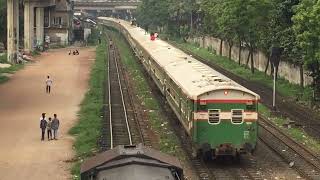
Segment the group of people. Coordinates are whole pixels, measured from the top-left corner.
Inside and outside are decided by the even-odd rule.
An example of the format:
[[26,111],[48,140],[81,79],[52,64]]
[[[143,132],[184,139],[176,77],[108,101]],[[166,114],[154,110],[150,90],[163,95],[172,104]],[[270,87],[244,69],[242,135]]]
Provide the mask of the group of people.
[[70,55],[79,55],[79,51],[77,49],[72,51],[70,49],[69,54]]
[[[49,117],[47,122],[46,115],[46,113],[42,113],[41,117],[40,118],[41,139],[41,141],[43,141],[45,137],[45,133],[47,130],[48,141],[53,140],[57,140],[58,136],[58,131],[60,123],[59,119],[57,118],[57,114],[54,114],[53,116],[54,118]],[[46,88],[46,93],[50,94],[53,81],[48,74],[46,81],[45,80]],[[53,138],[52,136],[53,134]]]
[[[44,141],[45,136],[45,132],[47,131],[48,141],[53,140],[57,140],[58,138],[58,131],[60,124],[60,122],[58,118],[57,119],[57,114],[54,114],[54,118],[49,117],[47,122],[46,117],[46,113],[42,113],[42,117],[41,115],[40,120],[41,137],[41,141]],[[53,133],[53,138],[52,136]]]

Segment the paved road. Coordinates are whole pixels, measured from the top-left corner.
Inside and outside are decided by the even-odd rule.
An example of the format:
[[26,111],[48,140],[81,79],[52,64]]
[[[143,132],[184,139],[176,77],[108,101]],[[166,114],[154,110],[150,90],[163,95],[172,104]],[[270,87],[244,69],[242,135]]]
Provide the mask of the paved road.
[[[76,121],[77,117],[78,106],[83,98],[87,88],[90,66],[93,62],[95,57],[94,49],[80,49],[80,56],[69,56],[67,48],[66,49],[53,50],[37,58],[38,62],[27,65],[24,69],[16,73],[7,83],[0,85],[0,180],[26,179],[39,180],[57,180],[70,179],[69,170],[70,164],[63,162],[72,158],[74,154],[72,148],[73,138],[66,133],[72,127]],[[39,119],[42,112],[46,112],[48,116],[53,116],[53,113],[57,113],[61,123],[60,138],[58,141],[40,141],[40,136]],[[48,74],[52,77],[53,83],[52,94],[45,94],[45,79]]]

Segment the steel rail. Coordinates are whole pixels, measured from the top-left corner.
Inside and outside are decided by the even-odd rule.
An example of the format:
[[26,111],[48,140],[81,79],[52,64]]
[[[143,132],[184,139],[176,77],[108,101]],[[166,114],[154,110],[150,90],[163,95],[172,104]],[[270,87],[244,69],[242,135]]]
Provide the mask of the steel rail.
[[110,64],[111,54],[110,50],[111,50],[109,47],[109,54],[108,52],[109,57],[108,62],[108,99],[109,111],[109,115],[110,131],[110,146],[112,150],[113,147],[113,136],[112,121],[112,113],[111,98],[111,92],[110,77]]
[[[294,156],[290,157],[290,156],[284,154],[275,147],[268,142],[263,138],[261,136],[259,139],[276,152],[284,159],[289,162],[293,162],[296,161],[295,166],[294,164],[294,169],[302,175],[307,178],[318,177],[319,179],[320,165],[319,157],[308,149],[303,146],[299,143],[294,140],[286,134],[280,130],[280,129],[263,117],[260,116],[259,119],[260,119],[259,126],[263,128],[265,131],[269,133],[286,147],[290,149]],[[293,160],[297,158],[301,159],[299,161]]]
[[[110,67],[111,69],[110,62],[112,59],[115,63],[117,75],[117,81],[118,81],[121,98],[122,105],[123,107],[123,111],[125,119],[126,128],[128,133],[128,137],[130,145],[132,145],[132,137],[128,120],[127,111],[124,98],[121,81],[120,76],[119,69],[117,61],[116,52],[116,48],[113,48],[111,52],[109,47],[109,51],[108,70],[108,85],[109,93],[109,114],[110,132],[110,149],[113,149],[115,145],[114,142],[113,122],[112,111],[112,105],[111,90]],[[112,53],[112,57],[111,55]]]
[[[299,143],[294,140],[286,134],[264,117],[260,116],[260,123],[259,125],[272,134],[280,140],[287,146],[302,157],[316,168],[319,170],[320,170],[320,160],[319,156]],[[267,125],[263,125],[261,122],[265,123]],[[271,129],[272,128],[273,129],[275,130],[273,133]],[[271,127],[271,128],[268,128],[267,126]],[[309,158],[305,157],[308,156],[309,156]]]
[[120,92],[122,101],[123,107],[125,118],[128,134],[130,146],[131,145],[133,144],[132,142],[132,138],[129,124],[128,120],[126,107],[124,98],[123,93],[120,77],[119,69],[117,59],[117,57],[114,57],[115,62],[116,66],[118,80]]

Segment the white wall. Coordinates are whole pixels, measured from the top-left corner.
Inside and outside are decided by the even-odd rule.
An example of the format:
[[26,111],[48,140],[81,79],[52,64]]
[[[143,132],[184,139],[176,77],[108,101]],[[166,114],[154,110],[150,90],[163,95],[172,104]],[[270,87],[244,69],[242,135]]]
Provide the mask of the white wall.
[[[293,64],[286,61],[281,61],[279,65],[279,70],[278,75],[283,78],[294,84],[300,84],[300,68],[297,66]],[[200,37],[192,38],[188,39],[189,42],[196,43],[200,45],[200,47],[206,48],[211,47],[215,50],[218,55],[219,53],[220,49],[220,39],[215,38],[206,36],[207,37]],[[266,67],[268,59],[266,55],[260,51],[259,51],[255,53],[254,54],[254,67],[260,71],[264,71]],[[239,50],[238,46],[233,46],[231,53],[232,60],[238,62]],[[241,64],[245,64],[249,53],[250,52],[246,49],[242,49],[241,56],[241,61],[240,59]],[[229,55],[229,47],[228,45],[225,41],[223,44],[223,48],[222,55],[228,57]],[[308,76],[304,73],[304,85],[310,85],[312,82],[312,78]],[[271,66],[269,64],[268,72],[270,72],[270,70]],[[250,62],[249,65],[250,67]]]

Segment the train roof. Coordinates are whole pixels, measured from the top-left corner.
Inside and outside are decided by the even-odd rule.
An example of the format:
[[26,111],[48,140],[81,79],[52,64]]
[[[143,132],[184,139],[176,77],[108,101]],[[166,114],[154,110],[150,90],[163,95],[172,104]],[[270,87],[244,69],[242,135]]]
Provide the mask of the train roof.
[[100,17],[101,20],[106,20],[111,21],[115,23],[120,23],[124,27],[125,27],[130,34],[132,38],[139,42],[142,47],[147,50],[154,60],[165,70],[168,75],[182,90],[185,93],[193,100],[197,100],[200,95],[210,92],[218,90],[227,90],[234,89],[245,92],[251,94],[257,98],[255,99],[260,99],[259,95],[244,87],[235,82],[222,74],[201,62],[197,60],[191,56],[178,49],[166,42],[160,39],[153,41],[150,40],[150,35],[145,33],[145,31],[139,27],[133,26],[127,21],[111,18],[104,17]]
[[[129,164],[133,165],[147,165],[151,167],[157,167],[162,168],[175,169],[176,172],[181,175],[183,174],[183,170],[181,165],[178,159],[150,148],[146,147],[140,144],[136,146],[126,146],[122,145],[115,147],[115,148],[97,155],[85,161],[81,166],[81,176],[85,177],[89,174],[95,173],[101,171],[127,165]],[[139,168],[135,168],[136,172],[141,171]],[[132,166],[130,167],[132,171]],[[125,167],[122,168],[125,169]]]

